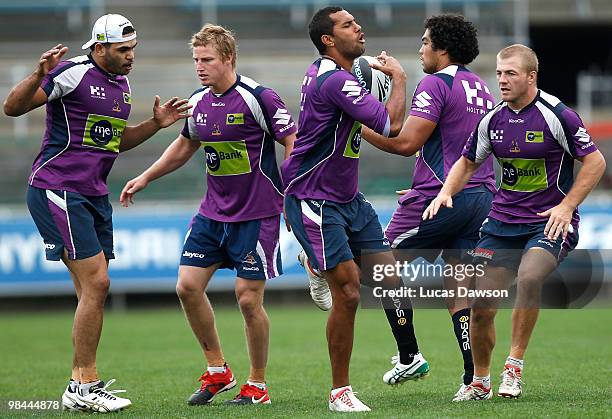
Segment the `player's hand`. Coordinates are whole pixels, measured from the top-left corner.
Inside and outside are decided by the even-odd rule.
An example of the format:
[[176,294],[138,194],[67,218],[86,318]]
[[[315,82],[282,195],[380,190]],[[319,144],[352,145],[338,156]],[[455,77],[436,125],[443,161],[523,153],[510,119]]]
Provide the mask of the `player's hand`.
[[287,218],[285,210],[283,208],[283,218],[288,232],[291,232],[291,226]]
[[404,78],[405,80],[406,76],[405,71],[397,59],[389,55],[383,50],[380,55],[376,57],[380,64],[376,63],[370,63],[370,67],[381,71],[389,76],[393,79]]
[[439,194],[428,206],[423,213],[422,218],[424,220],[428,220],[432,219],[438,213],[439,209],[443,206],[449,208],[453,208],[453,201],[451,196],[446,194]]
[[412,190],[410,189],[405,189],[401,190],[396,190],[395,192],[398,196],[402,196],[410,192]]
[[159,127],[160,128],[165,128],[171,125],[180,119],[188,118],[191,114],[187,111],[192,108],[192,105],[188,105],[188,99],[180,99],[177,97],[173,97],[162,105],[160,105],[160,97],[156,95],[153,110],[153,118]]
[[40,58],[36,72],[39,77],[43,77],[47,75],[52,69],[56,67],[61,60],[62,56],[68,51],[68,47],[63,46],[62,44],[58,44],[58,45],[43,53]]
[[144,189],[148,185],[148,181],[141,176],[139,176],[127,182],[120,194],[119,201],[123,207],[128,207],[129,205],[134,203],[133,198],[135,194],[139,191]]
[[544,233],[549,240],[554,241],[561,235],[565,239],[569,231],[571,221],[574,210],[572,207],[567,205],[562,202],[558,205],[543,212],[537,215],[544,217],[549,217],[548,221],[544,229]]

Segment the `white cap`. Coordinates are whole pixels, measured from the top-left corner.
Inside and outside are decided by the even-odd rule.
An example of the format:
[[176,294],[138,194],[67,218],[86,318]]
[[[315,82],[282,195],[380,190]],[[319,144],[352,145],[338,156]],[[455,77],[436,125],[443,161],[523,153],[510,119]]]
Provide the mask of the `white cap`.
[[106,14],[98,19],[93,26],[91,39],[89,41],[82,45],[82,49],[87,49],[96,43],[114,43],[130,41],[136,38],[136,32],[131,33],[127,36],[123,37],[123,31],[125,27],[130,27],[134,28],[131,22],[123,16],[118,14]]

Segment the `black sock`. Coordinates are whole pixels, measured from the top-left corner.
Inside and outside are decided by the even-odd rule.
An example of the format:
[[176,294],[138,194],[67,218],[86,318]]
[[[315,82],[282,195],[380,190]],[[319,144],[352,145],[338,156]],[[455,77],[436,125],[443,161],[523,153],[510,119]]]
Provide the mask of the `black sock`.
[[382,297],[381,300],[387,319],[397,344],[401,363],[407,365],[413,362],[413,358],[419,351],[418,345],[414,330],[413,321],[413,311],[410,299],[408,296],[396,298]]
[[470,384],[473,378],[474,371],[474,367],[472,358],[470,337],[469,335],[470,313],[470,308],[465,308],[452,315],[452,320],[455,334],[464,362],[464,375],[463,380],[466,385]]

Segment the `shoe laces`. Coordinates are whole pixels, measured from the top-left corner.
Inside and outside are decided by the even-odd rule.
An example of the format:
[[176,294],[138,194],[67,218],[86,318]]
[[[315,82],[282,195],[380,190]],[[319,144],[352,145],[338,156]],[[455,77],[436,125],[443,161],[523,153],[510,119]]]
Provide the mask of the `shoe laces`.
[[113,394],[126,392],[126,390],[117,389],[113,390],[108,389],[116,380],[111,378],[105,385],[103,381],[104,387],[97,387],[91,390],[90,392],[110,400],[116,400],[116,398]]
[[261,397],[262,394],[266,392],[266,390],[263,390],[256,386],[248,384],[241,385],[240,391],[236,397],[235,398],[237,399],[243,397],[253,397],[253,396],[257,398]]
[[501,373],[501,378],[504,385],[510,387],[516,385],[521,385],[521,372],[517,369],[512,367],[508,367]]
[[355,408],[355,402],[351,396],[351,395],[356,396],[357,393],[352,391],[348,388],[346,388],[336,395],[335,399],[339,399],[342,403],[352,408]]
[[391,364],[394,365],[398,364],[400,360],[400,356],[399,351],[397,354],[392,356],[391,359]]

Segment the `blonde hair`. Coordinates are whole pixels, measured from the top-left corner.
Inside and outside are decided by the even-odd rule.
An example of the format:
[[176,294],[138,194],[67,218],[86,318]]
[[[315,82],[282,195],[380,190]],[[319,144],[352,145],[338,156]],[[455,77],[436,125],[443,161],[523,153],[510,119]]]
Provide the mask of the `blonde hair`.
[[193,50],[193,48],[201,46],[213,45],[223,60],[226,61],[231,58],[232,67],[235,68],[236,64],[236,42],[233,32],[219,25],[207,24],[191,37],[190,46]]
[[537,56],[534,51],[530,48],[524,45],[520,44],[514,44],[509,46],[502,49],[497,55],[498,59],[505,59],[509,58],[513,56],[518,56],[520,59],[523,67],[528,73],[532,71],[539,72],[539,62]]

